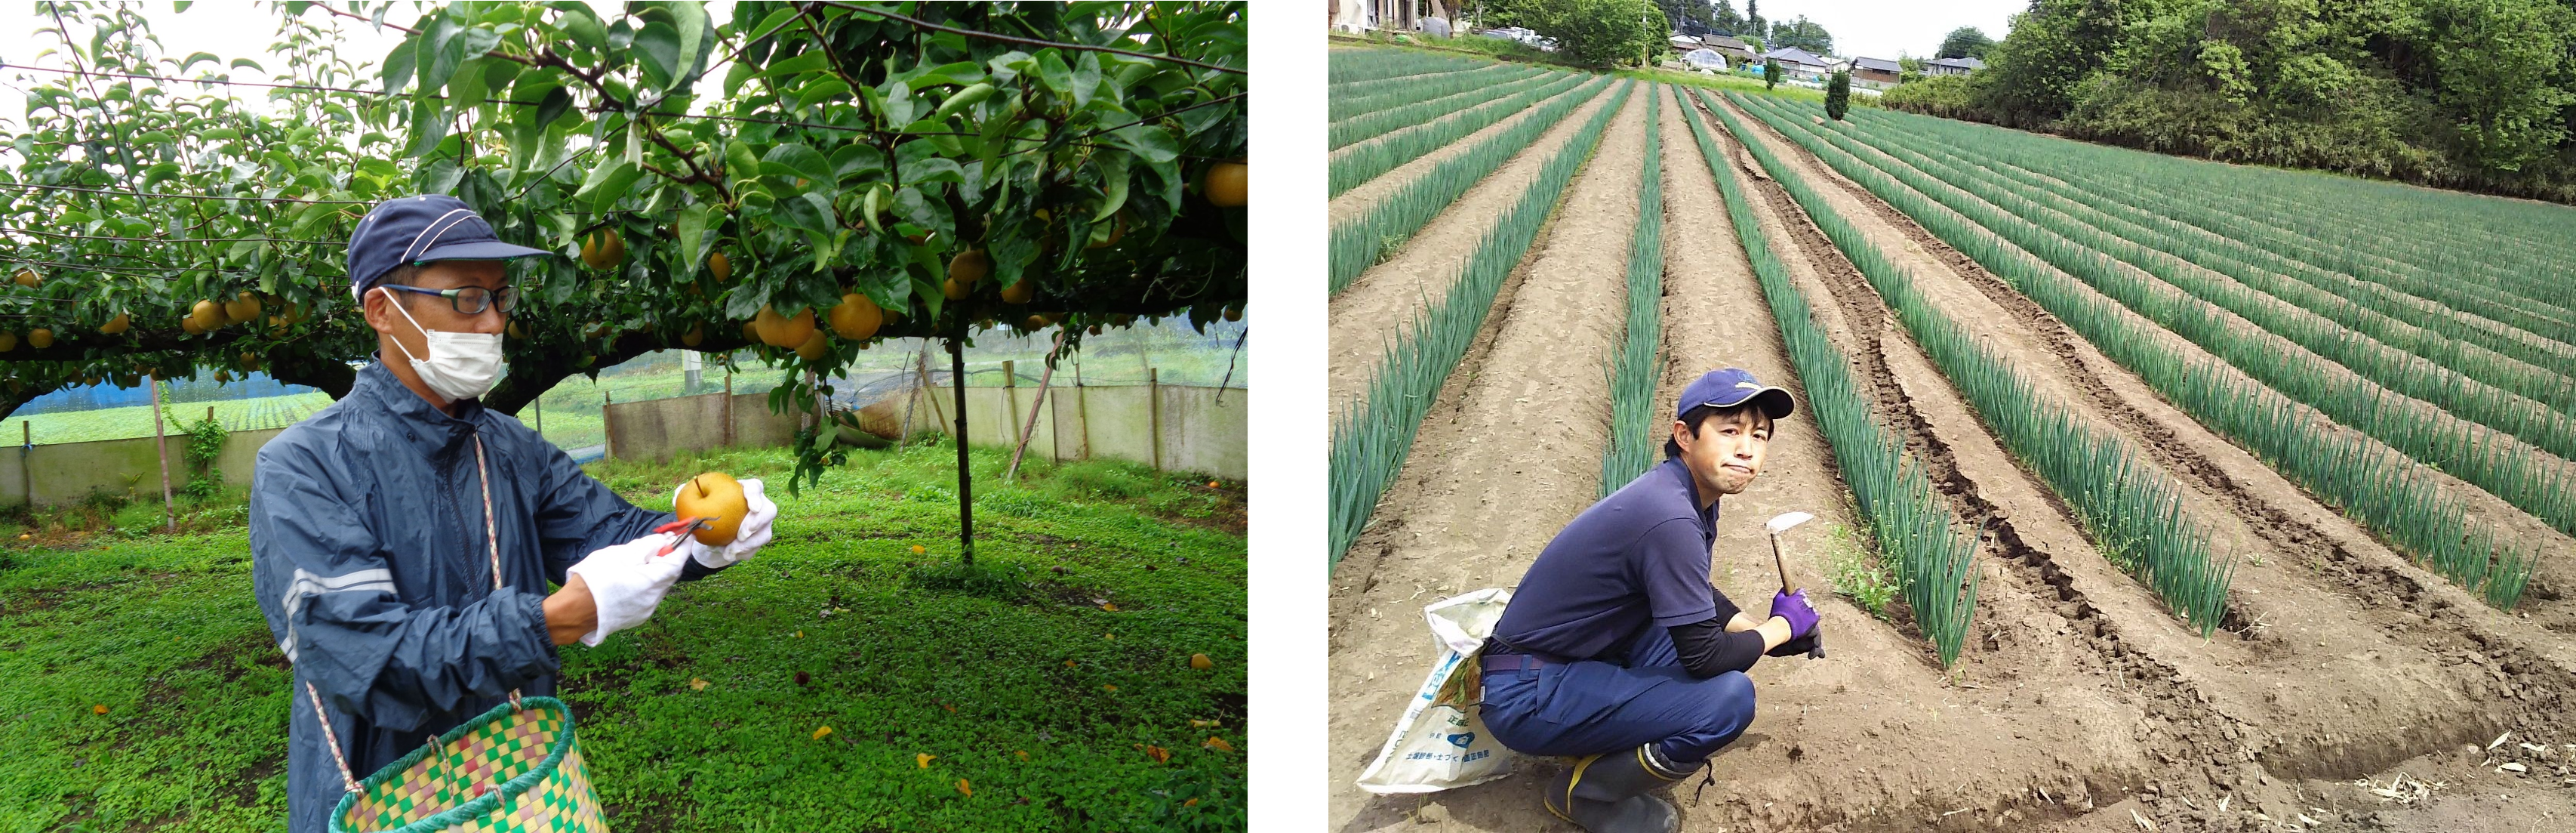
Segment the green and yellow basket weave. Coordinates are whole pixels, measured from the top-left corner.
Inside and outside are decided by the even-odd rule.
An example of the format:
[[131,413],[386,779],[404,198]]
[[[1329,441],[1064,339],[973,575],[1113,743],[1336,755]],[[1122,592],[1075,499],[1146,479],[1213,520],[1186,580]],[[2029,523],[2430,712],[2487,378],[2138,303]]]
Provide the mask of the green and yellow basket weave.
[[529,697],[517,708],[506,702],[441,736],[436,746],[425,745],[361,781],[358,790],[344,795],[331,817],[330,833],[607,833],[604,814],[587,777],[568,706],[553,697]]

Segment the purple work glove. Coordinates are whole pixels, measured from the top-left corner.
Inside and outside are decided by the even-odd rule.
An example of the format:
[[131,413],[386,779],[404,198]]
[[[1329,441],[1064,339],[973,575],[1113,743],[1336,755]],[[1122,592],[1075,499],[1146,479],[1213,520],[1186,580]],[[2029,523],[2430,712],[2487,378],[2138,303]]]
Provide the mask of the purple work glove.
[[1771,615],[1785,619],[1791,627],[1791,639],[1804,638],[1815,630],[1819,617],[1817,611],[1810,605],[1801,589],[1795,592],[1776,593],[1771,608]]

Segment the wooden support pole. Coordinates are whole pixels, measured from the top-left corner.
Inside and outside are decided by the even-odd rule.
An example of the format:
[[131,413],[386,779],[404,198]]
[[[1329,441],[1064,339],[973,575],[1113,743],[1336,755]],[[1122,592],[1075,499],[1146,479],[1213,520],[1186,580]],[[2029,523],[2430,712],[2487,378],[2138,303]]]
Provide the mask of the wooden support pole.
[[603,403],[601,417],[603,433],[603,459],[615,457],[613,441],[613,425],[608,407],[612,402],[612,396],[609,392],[603,391]]
[[1088,427],[1087,402],[1087,387],[1083,381],[1081,365],[1077,359],[1075,364],[1076,408],[1077,431],[1081,441],[1079,459],[1090,460],[1092,447]]
[[150,390],[155,426],[156,448],[159,457],[162,493],[164,499],[165,519],[165,529],[175,534],[175,515],[172,505],[172,492],[170,483],[166,437],[157,377],[147,373],[144,378]]
[[723,428],[723,441],[725,446],[730,447],[735,444],[733,375],[729,362],[725,378],[724,398],[722,410]]
[[[1018,442],[1005,476],[1005,480],[1014,479],[1021,460],[1033,436],[1040,410],[1051,382],[1054,363],[1049,361],[1042,373],[1039,387],[1029,409],[1028,417],[1020,431]],[[1050,352],[1051,357],[1062,350],[1065,334],[1059,329]],[[1059,444],[1051,441],[1051,446]],[[1013,411],[1016,417],[1016,404]]]
[[898,449],[906,448],[910,437],[913,432],[915,408],[921,398],[928,395],[928,382],[926,362],[930,341],[925,337],[922,349],[917,356],[918,377],[916,385],[912,386],[906,400],[904,420],[897,444]]
[[[1015,360],[1003,360],[1002,365],[1004,374],[1003,391],[1005,398],[1005,422],[1008,427],[1009,436],[1017,437],[1024,435],[1019,419],[1017,400]],[[1014,459],[1018,456],[1015,452]]]
[[21,464],[22,480],[22,487],[27,497],[28,505],[32,510],[34,503],[33,499],[31,466],[32,444],[31,421],[21,420],[22,432]]
[[1162,437],[1160,415],[1160,401],[1158,368],[1148,367],[1147,371],[1149,394],[1149,416],[1150,442],[1152,449],[1152,467],[1159,472],[1163,468],[1162,453]]

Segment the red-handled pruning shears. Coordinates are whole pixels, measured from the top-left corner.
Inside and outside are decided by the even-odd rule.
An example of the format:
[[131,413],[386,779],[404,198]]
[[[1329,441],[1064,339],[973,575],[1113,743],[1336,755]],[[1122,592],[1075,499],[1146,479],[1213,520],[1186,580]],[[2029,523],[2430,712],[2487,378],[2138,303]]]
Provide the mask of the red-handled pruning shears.
[[661,557],[671,553],[694,532],[708,525],[711,519],[704,517],[691,517],[672,521],[655,528],[654,533],[679,533],[679,536],[656,552],[655,557]]

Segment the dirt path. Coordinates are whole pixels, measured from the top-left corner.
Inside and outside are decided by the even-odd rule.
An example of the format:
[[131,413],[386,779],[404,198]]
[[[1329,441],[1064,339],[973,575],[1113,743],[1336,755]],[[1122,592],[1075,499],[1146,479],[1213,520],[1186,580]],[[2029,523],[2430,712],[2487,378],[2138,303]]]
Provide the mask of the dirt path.
[[1370,828],[1395,823],[1411,803],[1401,799],[1377,800],[1351,784],[1377,750],[1432,657],[1419,609],[1437,598],[1473,589],[1514,584],[1556,530],[1593,501],[1608,432],[1606,370],[1625,322],[1624,282],[1627,242],[1635,224],[1647,96],[1634,93],[1610,124],[1591,163],[1578,175],[1533,257],[1525,261],[1508,305],[1493,315],[1491,344],[1462,364],[1423,424],[1403,472],[1375,513],[1376,522],[1351,548],[1333,577],[1331,652],[1331,814],[1337,823]]
[[[2016,331],[2038,335],[2036,342],[2066,371],[2061,377],[2082,388],[2086,396],[2164,466],[2226,509],[2209,514],[2264,521],[2250,524],[2221,523],[2230,540],[2241,543],[2248,532],[2261,535],[2279,551],[2347,561],[2355,552],[2405,561],[2363,529],[2249,453],[2204,428],[2041,308],[1884,202],[1782,139],[1779,143],[1811,171],[1840,187],[1828,192],[1876,215],[1887,228],[1967,280],[1992,306],[1978,307],[1955,287],[1946,293],[1976,308],[1967,319],[1992,325],[2002,313],[2021,322]],[[2548,630],[2576,634],[2576,599],[2567,598],[2576,581],[2576,541],[2490,492],[2429,467],[2444,494],[2463,501],[2476,521],[2496,523],[2499,535],[2521,547],[2539,546],[2543,557],[2518,611]],[[2259,382],[2066,275],[2069,285],[2097,300],[2188,361],[2206,360],[2241,384],[2259,387]],[[2316,415],[2320,423],[2393,460],[2409,460],[2402,453]],[[2491,441],[2512,444],[2540,464],[2564,465],[2565,461],[2502,436]],[[2155,282],[2155,277],[2131,268],[2133,279]],[[2408,566],[2428,580],[2441,584],[2440,577]],[[2229,315],[2239,329],[2252,329],[2254,325]],[[2314,409],[2282,400],[2305,414]],[[2296,350],[2296,345],[2280,342],[2279,349]]]
[[1363,216],[1381,202],[1444,161],[1468,150],[1493,135],[1510,129],[1550,102],[1566,95],[1584,95],[1586,90],[1598,90],[1600,85],[1585,83],[1543,100],[1522,111],[1378,176],[1332,199],[1329,204],[1328,216],[1333,224],[1354,220]]
[[[2417,418],[2446,431],[2464,430],[2507,456],[2526,460],[2542,478],[2576,478],[2576,463],[2511,436],[2493,432],[2427,402],[2389,390],[2390,404],[2410,410]],[[2337,384],[2379,385],[2343,366],[2263,328],[2229,310],[2212,304],[2207,306],[2229,332],[2264,345],[2268,354],[2289,357],[2320,367]],[[2164,255],[2167,265],[2223,285],[2244,288],[2258,303],[2332,327],[2338,326],[2295,306],[2236,282],[2234,278]],[[2114,260],[2115,270],[2127,280],[2146,287],[2160,302],[2201,303],[2196,297],[2156,275],[2127,262]],[[2519,407],[2541,415],[2555,414],[2546,405],[2495,389],[2482,382],[2462,377],[2453,380],[2467,389],[2497,394]],[[1909,237],[1932,247],[1947,248],[1894,210],[1871,198],[1877,209],[1896,216],[1898,228],[1913,227]],[[1874,148],[1862,148],[1872,164],[1885,164],[1919,171],[1911,165]],[[2178,343],[2189,343],[2176,335],[2158,329],[2162,336]],[[2420,371],[2431,363],[2409,355]],[[1961,191],[1962,196],[1990,206],[1982,198]],[[2387,350],[2375,340],[2355,334],[2369,344]],[[2155,326],[2133,314],[2126,316],[2148,326]],[[1961,256],[1955,259],[1973,268],[1973,262]],[[1994,207],[2009,214],[2020,215],[1999,205]],[[1854,195],[1867,197],[1865,188]]]
[[[1512,106],[1516,93],[1507,93],[1484,101],[1456,109],[1421,123],[1392,130],[1367,139],[1351,143],[1328,153],[1328,159],[1338,159],[1376,144],[1390,142],[1409,133],[1434,130],[1447,123],[1472,117],[1481,112]],[[1541,75],[1515,82],[1509,82],[1509,86],[1525,88],[1530,85],[1541,86],[1560,80],[1562,76]],[[1462,97],[1470,93],[1458,93]],[[1482,90],[1470,92],[1489,92]]]
[[1432,301],[1446,296],[1475,247],[1539,175],[1542,168],[1606,102],[1607,86],[1588,86],[1594,97],[1568,114],[1566,118],[1446,208],[1392,258],[1365,271],[1330,301],[1328,322],[1329,412],[1338,415],[1351,398],[1363,394],[1388,345],[1403,334]]
[[[2367,772],[2533,713],[2513,703],[2471,702],[2483,689],[2464,654],[2504,665],[2536,659],[2520,643],[2536,635],[2534,630],[2483,608],[2457,590],[2377,548],[2355,529],[2335,530],[2350,544],[2335,557],[2252,525],[2229,510],[2247,498],[2303,505],[2325,525],[2332,517],[2273,475],[2268,489],[2209,490],[2206,478],[2184,481],[2195,510],[2219,524],[2221,537],[2251,553],[2269,553],[2271,568],[2240,567],[2236,605],[2252,637],[2200,642],[2184,632],[2145,591],[2089,550],[2060,507],[2015,473],[1978,425],[1959,425],[1968,412],[1898,329],[1879,330],[1880,356],[1912,410],[1981,500],[1996,502],[2018,544],[2047,553],[2043,563],[2020,559],[2075,607],[2068,624],[2103,634],[2105,668],[2130,666],[2129,682],[2148,684],[2149,718],[2141,728],[2164,765],[2154,775],[2173,777],[2174,763],[2199,762],[2182,782],[2207,794],[2282,775]],[[2153,399],[2137,381],[2103,359],[2079,366],[2062,365],[2045,332],[1989,297],[1859,199],[1856,185],[1841,182],[1799,150],[1761,128],[1756,130],[1878,244],[1914,272],[1919,286],[1971,330],[1990,333],[2026,375],[2050,377],[2044,385],[2096,423],[2133,426],[2137,421],[2112,418],[2105,392],[2132,408]],[[2154,413],[2173,430],[2159,441],[2185,458],[2237,457],[2226,473],[2254,478],[2269,471],[2179,414]],[[1863,283],[1827,287],[1860,322],[1885,321]],[[2407,726],[2353,726],[2351,716],[2365,709]],[[2565,663],[2550,661],[2523,680],[2566,679]],[[2341,567],[2329,582],[2314,578],[2320,564]],[[2035,513],[2020,508],[2042,498],[2053,510]],[[2140,655],[2157,671],[2145,676],[2133,664]],[[2359,594],[2376,592],[2389,598],[2365,605]],[[1773,193],[1772,210],[1786,208],[1785,195]]]
[[[2257,263],[2258,258],[2237,253],[2238,242],[2182,221],[2148,226],[2052,195],[2034,198],[2056,209],[2082,215],[2087,224],[2108,231],[2114,228],[2136,229],[2219,251],[2250,269],[2259,269],[2340,299],[2365,320],[2381,321],[2390,329],[2406,338],[2428,338],[2441,342],[2453,342],[2452,337],[2381,312],[2354,299],[2354,294],[2394,300],[2411,298],[2421,315],[2452,318],[2491,330],[2502,325],[2445,307],[2424,307],[2429,302],[2348,276],[2310,267],[2303,272],[2337,287],[2332,290]],[[2125,202],[2112,195],[1997,158],[1969,156],[1938,146],[1913,145],[1908,148],[1951,164],[1980,167],[2012,181],[2035,182],[2091,194],[2143,212],[2149,210]],[[2512,375],[2531,376],[2558,373],[2466,340],[2455,341],[2465,360],[2496,365]],[[2576,361],[2576,352],[2562,354],[2570,361]],[[1919,139],[1921,134],[1903,133],[1909,139]],[[2525,333],[2524,343],[2537,343]]]

